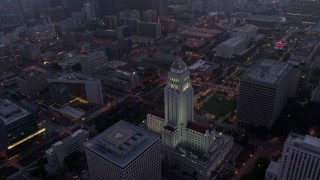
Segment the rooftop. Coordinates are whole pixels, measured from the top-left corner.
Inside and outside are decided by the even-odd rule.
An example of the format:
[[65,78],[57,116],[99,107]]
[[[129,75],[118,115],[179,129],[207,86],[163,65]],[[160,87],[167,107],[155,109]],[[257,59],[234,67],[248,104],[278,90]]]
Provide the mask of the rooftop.
[[187,127],[187,129],[190,129],[194,131],[198,132],[202,134],[205,134],[208,129],[209,133],[213,131],[215,129],[211,126],[205,126],[198,124],[194,122],[188,122]]
[[130,163],[135,159],[143,152],[159,140],[159,136],[152,133],[144,130],[131,124],[124,121],[119,121],[119,122],[98,135],[84,144],[86,149],[106,159],[116,165],[122,168],[126,167]]
[[66,106],[64,107],[60,109],[59,108],[59,112],[68,116],[74,119],[78,119],[82,117],[85,113],[78,110],[69,106]]
[[149,113],[150,114],[157,117],[164,119],[165,117],[165,115],[163,111],[158,110],[154,110]]
[[313,36],[309,36],[307,37],[294,49],[293,54],[298,55],[305,56],[309,56],[314,50],[320,42],[320,38],[318,37]]
[[288,137],[285,143],[285,144],[293,146],[299,148],[304,149],[308,151],[319,153],[320,153],[320,140],[319,138],[307,135],[300,135],[292,133],[288,135]]
[[219,46],[234,46],[244,41],[244,38],[243,38],[239,36],[235,36],[221,43]]
[[201,72],[205,72],[212,73],[213,71],[214,70],[219,68],[220,66],[221,65],[210,62],[202,60],[199,60],[196,62],[190,66],[189,65],[189,70],[193,71],[192,72],[192,73],[200,71]]
[[194,70],[199,68],[199,67],[203,66],[208,62],[206,61],[200,60],[198,61],[189,67],[190,70]]
[[110,68],[115,69],[122,66],[126,65],[128,63],[121,61],[108,61],[108,65],[106,65]]
[[59,74],[54,76],[49,77],[48,79],[66,80],[96,80],[93,78],[82,74],[76,73],[61,73],[63,74]]
[[320,33],[320,25],[312,25],[308,27],[307,30],[308,32],[315,33]]
[[240,32],[249,32],[255,29],[258,29],[258,27],[250,24],[247,24],[243,25],[237,28],[236,30]]
[[269,59],[263,59],[253,65],[253,67],[242,76],[242,78],[246,78],[260,82],[261,82],[274,85],[278,84],[286,75],[291,68],[290,67],[287,63],[273,60]]
[[286,20],[286,18],[284,17],[272,15],[251,15],[247,17],[247,19],[257,21],[272,22],[285,22]]
[[163,127],[164,129],[169,131],[174,132],[177,130],[176,128],[172,127],[169,125]]
[[182,31],[181,32],[182,35],[187,35],[199,37],[206,38],[212,38],[217,34],[221,32],[220,30],[210,29],[194,27],[188,27]]
[[8,73],[1,74],[0,77],[0,81],[11,78],[17,77],[17,74],[13,72],[6,72]]
[[0,102],[0,120],[2,120],[3,121],[5,125],[7,125],[16,121],[31,114],[30,112],[21,107],[7,99],[1,99]]

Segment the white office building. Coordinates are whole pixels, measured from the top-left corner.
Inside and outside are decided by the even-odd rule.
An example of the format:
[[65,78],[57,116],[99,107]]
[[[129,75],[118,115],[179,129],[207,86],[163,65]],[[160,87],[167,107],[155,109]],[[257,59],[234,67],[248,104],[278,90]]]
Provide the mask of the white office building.
[[135,180],[161,180],[161,171],[160,140],[159,136],[124,121],[120,121],[108,129],[96,136],[96,137],[85,143],[85,149],[89,171],[91,180]]
[[45,155],[47,159],[48,163],[44,166],[49,174],[53,173],[60,168],[64,168],[64,161],[65,157],[76,151],[83,152],[84,148],[83,144],[88,140],[88,132],[81,129],[80,129],[68,137],[62,140],[57,142],[51,146],[51,148],[45,151]]
[[233,141],[232,137],[226,136],[215,132],[212,126],[203,126],[193,121],[194,117],[193,97],[194,93],[190,78],[190,73],[185,63],[180,58],[172,64],[170,72],[168,74],[168,81],[164,91],[165,114],[157,112],[150,113],[147,117],[147,126],[149,130],[161,134],[162,145],[162,149],[164,153],[164,159],[171,165],[177,164],[180,169],[186,172],[195,174],[202,179],[206,179],[210,177],[210,173],[219,165],[221,161],[233,146]]
[[246,48],[245,38],[239,36],[235,36],[223,42],[217,46],[215,50],[216,52],[216,56],[221,57],[228,58],[232,58],[236,55],[241,54]]
[[268,59],[263,59],[254,64],[248,71],[244,73],[240,80],[240,88],[237,112],[237,118],[240,126],[252,125],[255,126],[262,126],[270,128],[281,113],[287,102],[288,97],[294,97],[296,92],[300,71],[286,63]]
[[107,68],[108,59],[103,51],[96,51],[98,52],[90,53],[89,54],[82,56],[84,57],[80,59],[80,61],[83,73],[88,75],[92,75],[92,74],[105,69]]
[[320,180],[320,139],[318,138],[307,135],[300,135],[292,133],[288,137],[284,145],[284,146],[281,158],[276,162],[272,161],[269,166],[266,172],[265,180]]

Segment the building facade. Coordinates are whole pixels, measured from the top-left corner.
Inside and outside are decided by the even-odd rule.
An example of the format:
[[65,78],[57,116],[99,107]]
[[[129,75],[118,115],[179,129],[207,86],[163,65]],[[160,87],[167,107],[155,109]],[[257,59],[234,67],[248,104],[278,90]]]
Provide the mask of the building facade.
[[88,140],[88,132],[85,131],[81,129],[64,139],[61,141],[59,141],[54,144],[50,148],[45,151],[45,155],[48,162],[45,166],[46,169],[49,174],[53,173],[60,168],[64,168],[64,161],[65,157],[76,151],[80,152],[84,152],[84,148],[83,144]]
[[240,126],[252,125],[255,126],[262,126],[270,128],[281,113],[286,104],[288,97],[292,97],[295,96],[299,77],[299,70],[286,63],[268,59],[263,59],[258,62],[241,77],[240,84],[239,101],[238,99],[237,116],[238,122]]
[[2,45],[0,45],[0,70],[6,70],[13,67],[17,66],[20,62],[21,59],[20,54],[20,53],[17,47]]
[[108,60],[108,59],[103,51],[96,51],[98,52],[91,53],[85,56],[85,58],[82,58],[80,61],[82,69],[82,71],[84,74],[91,75],[106,68]]
[[320,39],[318,36],[314,36],[310,35],[311,36],[306,36],[302,42],[294,49],[290,55],[288,62],[294,65],[302,65],[304,64],[309,65],[313,62],[312,61],[320,47]]
[[308,179],[313,180],[320,179],[320,139],[318,138],[307,135],[300,135],[292,133],[287,137],[284,147],[281,158],[276,162],[272,161],[269,166],[266,172],[265,180],[271,180],[278,179],[276,180],[298,179],[296,180],[303,179]]
[[137,180],[146,179],[161,180],[161,167],[160,144],[160,139],[157,135],[123,121],[120,121],[91,140],[85,143],[85,151],[91,180],[104,180],[106,179],[121,180],[125,179],[130,180]]
[[48,87],[47,85],[47,81],[46,74],[35,69],[29,68],[30,69],[25,69],[23,75],[19,77],[18,82],[17,80],[20,93],[27,97],[32,97],[36,95],[40,92],[44,90]]

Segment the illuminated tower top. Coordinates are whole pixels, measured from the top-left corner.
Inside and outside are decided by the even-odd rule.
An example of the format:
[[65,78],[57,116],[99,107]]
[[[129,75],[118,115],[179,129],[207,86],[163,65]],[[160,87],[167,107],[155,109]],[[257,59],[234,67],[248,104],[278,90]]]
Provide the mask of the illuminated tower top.
[[192,121],[193,117],[193,89],[191,85],[190,74],[187,66],[183,60],[177,59],[172,65],[170,70],[168,74],[168,80],[167,85],[165,89],[165,115],[167,123],[173,126],[179,126],[187,124],[187,122]]
[[183,60],[179,59],[177,60],[172,64],[171,69],[170,69],[172,73],[175,73],[180,74],[186,72],[188,70],[187,66]]

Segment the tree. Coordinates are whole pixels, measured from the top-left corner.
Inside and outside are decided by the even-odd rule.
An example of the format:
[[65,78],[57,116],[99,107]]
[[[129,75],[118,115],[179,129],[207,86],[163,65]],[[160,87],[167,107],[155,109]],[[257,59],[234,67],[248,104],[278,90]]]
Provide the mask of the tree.
[[64,162],[64,166],[70,171],[78,171],[81,167],[81,153],[78,151],[76,151],[65,157]]
[[223,132],[223,127],[222,126],[218,126],[216,130],[218,131],[216,132]]
[[72,68],[73,71],[82,71],[82,67],[80,63],[76,63],[78,64],[75,64]]
[[266,171],[269,165],[270,161],[269,159],[265,157],[260,157],[262,158],[257,159],[255,165],[255,166],[252,171],[248,174],[242,177],[241,176],[241,180],[257,180],[264,179]]

